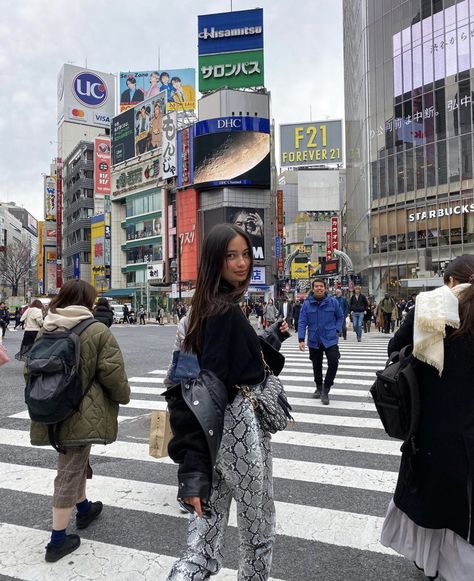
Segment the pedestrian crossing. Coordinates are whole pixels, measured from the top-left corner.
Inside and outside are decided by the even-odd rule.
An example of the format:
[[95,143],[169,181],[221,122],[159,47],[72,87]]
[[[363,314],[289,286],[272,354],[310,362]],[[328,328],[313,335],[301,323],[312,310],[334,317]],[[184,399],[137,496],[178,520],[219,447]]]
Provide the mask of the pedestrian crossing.
[[[289,581],[391,579],[420,579],[409,563],[378,543],[384,515],[396,483],[401,443],[386,437],[368,391],[376,371],[385,365],[388,337],[377,333],[365,335],[361,344],[349,332],[347,341],[340,342],[340,367],[326,407],[312,397],[315,387],[308,352],[299,351],[296,337],[292,337],[281,346],[287,362],[281,376],[292,404],[296,427],[272,436],[275,499],[277,515],[277,539],[273,560],[272,579]],[[88,484],[88,498],[102,500],[105,506],[104,515],[85,531],[81,531],[82,545],[76,552],[55,564],[44,563],[44,546],[48,538],[50,501],[53,489],[56,453],[52,449],[31,447],[29,440],[29,420],[25,408],[11,415],[0,426],[0,488],[5,501],[29,509],[14,511],[0,526],[0,575],[27,580],[65,579],[164,580],[173,562],[184,551],[187,517],[178,510],[176,502],[176,468],[169,458],[157,460],[148,456],[148,435],[149,413],[167,406],[161,396],[166,369],[161,368],[130,378],[132,394],[130,404],[120,408],[118,441],[109,446],[93,446],[91,456],[94,477]],[[214,579],[226,580],[237,579],[238,545],[235,510],[231,515],[224,554],[226,567]]]

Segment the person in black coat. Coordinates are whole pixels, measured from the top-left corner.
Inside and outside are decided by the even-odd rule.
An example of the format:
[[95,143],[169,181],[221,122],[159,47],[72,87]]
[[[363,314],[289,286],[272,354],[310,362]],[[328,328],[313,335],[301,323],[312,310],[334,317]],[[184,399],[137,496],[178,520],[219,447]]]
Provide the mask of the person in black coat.
[[112,309],[110,309],[108,301],[106,298],[99,298],[97,302],[96,306],[94,310],[94,318],[99,321],[103,323],[108,327],[112,326],[114,313]]
[[413,345],[420,391],[420,425],[415,437],[416,450],[404,445],[397,486],[384,523],[381,540],[383,545],[390,547],[412,561],[432,580],[438,574],[448,581],[466,581],[474,579],[474,511],[473,507],[474,457],[474,255],[462,255],[449,264],[444,276],[444,287],[418,295],[415,306],[408,314],[405,321],[389,343],[389,354],[407,345]]
[[[192,300],[187,331],[182,349],[197,355],[202,372],[212,372],[220,385],[218,393],[213,393],[212,400],[224,413],[222,434],[215,428],[203,429],[191,408],[198,406],[200,412],[213,421],[216,413],[206,403],[206,397],[196,397],[189,406],[184,401],[193,385],[173,386],[174,394],[167,398],[173,435],[168,447],[169,456],[178,464],[178,498],[193,515],[189,522],[186,554],[174,564],[167,581],[190,579],[207,579],[222,566],[222,545],[232,498],[236,501],[240,542],[239,579],[268,579],[275,536],[275,519],[271,470],[270,434],[261,427],[252,404],[244,395],[243,388],[261,384],[266,376],[262,350],[267,364],[274,369],[259,338],[239,305],[250,282],[253,264],[251,240],[245,231],[232,224],[219,224],[211,230],[204,241],[195,292]],[[280,342],[288,336],[288,323],[277,323]],[[216,439],[220,442],[216,462],[213,453]]]

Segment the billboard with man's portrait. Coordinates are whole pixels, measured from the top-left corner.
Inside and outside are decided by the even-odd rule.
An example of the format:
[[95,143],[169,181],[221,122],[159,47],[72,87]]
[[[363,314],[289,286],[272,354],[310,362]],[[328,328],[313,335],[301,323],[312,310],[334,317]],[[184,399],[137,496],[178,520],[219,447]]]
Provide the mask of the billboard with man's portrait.
[[194,67],[184,69],[171,69],[156,71],[120,72],[119,77],[120,112],[125,111],[151,98],[155,97],[162,91],[166,91],[166,112],[179,111],[193,111],[196,107],[195,70]]

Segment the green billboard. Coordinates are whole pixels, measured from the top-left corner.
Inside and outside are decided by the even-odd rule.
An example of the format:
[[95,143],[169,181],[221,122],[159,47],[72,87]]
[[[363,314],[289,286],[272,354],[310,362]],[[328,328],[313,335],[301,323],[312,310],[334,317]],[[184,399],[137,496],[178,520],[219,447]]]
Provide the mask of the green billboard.
[[199,90],[203,93],[226,87],[229,88],[242,88],[259,87],[264,86],[264,62],[263,49],[258,50],[206,55],[199,55]]

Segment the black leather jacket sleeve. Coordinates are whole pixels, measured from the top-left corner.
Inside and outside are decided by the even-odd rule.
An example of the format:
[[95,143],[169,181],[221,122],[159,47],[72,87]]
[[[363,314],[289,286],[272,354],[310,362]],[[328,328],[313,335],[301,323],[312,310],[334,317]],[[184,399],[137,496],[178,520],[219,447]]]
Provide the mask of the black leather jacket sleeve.
[[207,498],[209,494],[212,472],[211,463],[208,446],[200,424],[196,417],[189,408],[182,397],[180,384],[169,389],[166,393],[166,397],[170,414],[170,422],[173,433],[173,437],[168,446],[168,452],[171,459],[179,465],[178,472],[179,487],[178,492],[178,497],[197,496],[201,498]]

